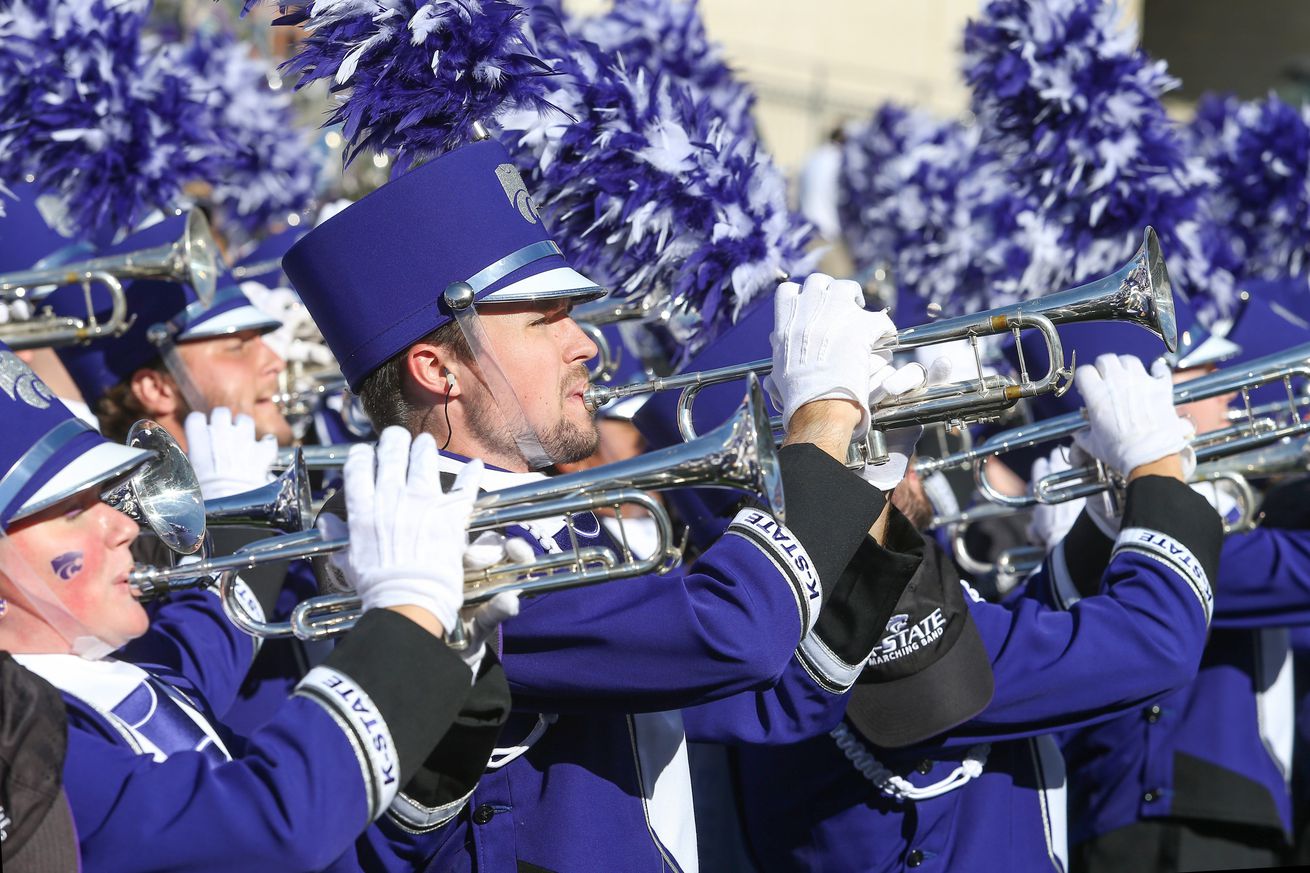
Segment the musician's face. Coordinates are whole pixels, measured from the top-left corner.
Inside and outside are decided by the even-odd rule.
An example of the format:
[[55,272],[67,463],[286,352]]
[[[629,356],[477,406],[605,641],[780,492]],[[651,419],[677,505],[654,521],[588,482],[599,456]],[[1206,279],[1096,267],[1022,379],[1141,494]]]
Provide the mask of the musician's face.
[[513,389],[530,426],[548,455],[557,462],[576,461],[591,455],[597,448],[599,437],[593,414],[587,410],[582,398],[589,382],[586,362],[597,355],[597,347],[570,317],[571,303],[562,300],[515,304],[498,304],[480,307],[480,318],[500,366]]
[[[1178,406],[1179,415],[1192,421],[1198,435],[1211,432],[1229,426],[1227,416],[1229,405],[1236,397],[1238,393],[1234,392]],[[1173,382],[1176,384],[1200,377],[1216,370],[1212,365],[1177,371],[1173,374]]]
[[[134,564],[129,548],[138,533],[138,526],[126,516],[100,501],[99,486],[87,489],[38,514],[13,523],[0,545],[0,566],[6,596],[14,600],[11,608],[24,610],[27,619],[45,622],[44,616],[22,592],[30,590],[47,590],[74,620],[74,634],[88,633],[117,648],[147,631],[148,617],[134,596],[127,577]],[[45,627],[57,633],[52,624]]]
[[254,420],[257,437],[273,434],[280,444],[289,444],[292,436],[289,424],[272,398],[278,393],[278,376],[285,368],[285,364],[254,330],[247,330],[215,338],[182,343],[177,346],[178,353],[187,369],[187,374],[210,407],[227,406],[234,414],[247,414]]

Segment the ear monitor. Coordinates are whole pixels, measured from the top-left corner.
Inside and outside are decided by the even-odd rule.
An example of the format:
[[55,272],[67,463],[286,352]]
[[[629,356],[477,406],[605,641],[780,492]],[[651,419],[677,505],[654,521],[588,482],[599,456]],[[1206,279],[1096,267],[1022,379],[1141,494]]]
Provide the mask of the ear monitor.
[[457,382],[456,376],[451,370],[446,370],[445,375],[449,382],[453,384]]

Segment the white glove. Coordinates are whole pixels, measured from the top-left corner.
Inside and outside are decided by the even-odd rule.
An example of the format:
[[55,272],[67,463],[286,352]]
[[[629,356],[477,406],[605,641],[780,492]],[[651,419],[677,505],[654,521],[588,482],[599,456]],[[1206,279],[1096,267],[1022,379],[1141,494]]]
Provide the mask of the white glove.
[[6,303],[0,303],[0,325],[11,321],[22,322],[30,320],[32,313],[32,306],[27,300],[16,300]]
[[861,436],[868,430],[868,410],[864,407],[875,372],[890,366],[891,352],[873,352],[874,343],[896,330],[887,313],[865,311],[860,284],[816,273],[806,277],[803,287],[791,281],[780,284],[775,295],[775,326],[771,337],[773,368],[764,384],[776,406],[783,411],[784,429],[788,428],[793,414],[804,404],[823,399],[848,399],[860,406],[862,417],[854,436]]
[[358,444],[351,447],[343,472],[348,514],[350,547],[332,558],[361,598],[364,611],[399,605],[416,605],[429,611],[446,630],[454,627],[463,603],[464,557],[467,546],[467,526],[484,467],[479,460],[464,466],[449,492],[442,492],[439,473],[439,453],[432,437],[425,433],[412,440],[402,427],[386,427],[376,445]]
[[[952,365],[950,359],[942,357],[933,360],[925,371],[924,365],[913,363],[900,367],[886,367],[874,372],[871,378],[868,405],[874,409],[887,399],[901,396],[926,385],[943,384],[950,376]],[[920,424],[885,430],[888,460],[880,464],[866,464],[860,474],[866,481],[885,492],[893,490],[903,479],[916,446],[924,430]]]
[[1195,453],[1187,444],[1194,431],[1192,424],[1178,415],[1172,399],[1172,387],[1168,365],[1158,360],[1148,375],[1137,357],[1107,354],[1099,357],[1094,366],[1085,365],[1077,368],[1075,379],[1086,405],[1090,425],[1076,434],[1075,444],[1104,463],[1120,476],[1127,477],[1133,469],[1177,453],[1182,456],[1184,478],[1190,477],[1195,468]]
[[[1086,497],[1055,504],[1038,503],[1034,508],[1027,530],[1029,541],[1049,552],[1065,537],[1086,505]],[[1068,448],[1062,446],[1054,449],[1048,458],[1039,458],[1033,463],[1031,480],[1034,484],[1047,475],[1071,469]]]
[[[464,624],[467,647],[457,653],[471,669],[476,679],[485,651],[485,644],[500,623],[518,614],[519,604],[517,592],[505,592],[495,596],[486,603],[465,609],[461,615]],[[521,538],[507,538],[494,531],[485,531],[472,541],[464,555],[464,569],[466,574],[479,572],[503,563],[525,563],[532,560],[534,552],[530,544]]]
[[222,406],[213,409],[208,420],[202,412],[190,412],[184,423],[189,458],[200,486],[203,497],[207,500],[243,493],[265,485],[272,480],[271,468],[277,456],[277,442],[274,436],[268,435],[258,441],[255,436],[255,426],[251,417],[241,414],[233,421],[230,409]]

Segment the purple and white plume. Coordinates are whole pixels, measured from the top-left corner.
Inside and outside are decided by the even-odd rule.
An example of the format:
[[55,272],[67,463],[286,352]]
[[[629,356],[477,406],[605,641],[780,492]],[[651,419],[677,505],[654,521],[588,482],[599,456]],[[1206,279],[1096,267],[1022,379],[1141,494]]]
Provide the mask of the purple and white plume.
[[102,237],[135,224],[156,208],[167,208],[179,202],[183,183],[201,173],[212,143],[203,123],[202,105],[194,97],[194,85],[161,56],[143,50],[140,36],[148,5],[140,0],[15,0],[0,7],[0,145],[0,179],[17,181],[29,176],[60,201],[64,212],[61,231]]
[[753,91],[739,79],[725,60],[722,46],[708,38],[697,0],[616,0],[609,11],[598,15],[577,17],[568,22],[569,29],[580,38],[597,44],[602,50],[621,57],[628,70],[640,69],[686,85],[698,94],[703,94],[722,115],[727,126],[744,132],[754,128],[751,112],[755,99]]
[[1119,267],[1140,243],[1142,228],[1149,224],[1159,231],[1172,274],[1188,297],[1204,296],[1207,307],[1223,311],[1232,303],[1232,276],[1220,266],[1224,259],[1200,203],[1208,178],[1199,160],[1189,154],[1179,131],[1165,113],[1160,97],[1177,85],[1162,62],[1152,62],[1137,46],[1136,30],[1121,20],[1118,5],[1100,0],[991,0],[965,31],[965,77],[973,91],[973,109],[983,129],[983,142],[1008,161],[1019,192],[1037,205],[1036,222],[1028,229],[1033,258],[1022,284],[1025,294],[1045,293],[1097,277]]
[[313,200],[320,167],[299,129],[289,93],[273,89],[269,83],[270,66],[251,55],[249,46],[224,33],[207,34],[198,32],[181,52],[180,60],[197,86],[208,114],[207,123],[219,144],[213,154],[212,196],[226,223],[234,224],[249,235],[308,207]]
[[551,103],[568,111],[575,121],[528,111],[509,112],[500,119],[501,138],[511,149],[538,204],[572,264],[611,290],[611,300],[651,298],[669,303],[678,315],[669,326],[682,354],[690,356],[736,319],[748,303],[776,287],[781,272],[799,276],[811,269],[817,256],[808,251],[813,229],[787,206],[785,179],[753,134],[729,125],[707,96],[671,77],[628,66],[623,58],[588,43],[557,35],[540,41],[560,75]]
[[307,35],[286,67],[300,76],[299,86],[326,79],[339,102],[328,123],[341,123],[349,146],[348,160],[363,151],[392,155],[397,175],[416,163],[470,141],[474,122],[492,123],[500,115],[517,107],[546,112],[553,110],[544,97],[552,70],[532,52],[525,36],[526,9],[508,0],[314,0],[279,21],[303,24]]
[[1310,270],[1310,106],[1291,106],[1272,93],[1263,100],[1245,102],[1211,94],[1200,101],[1188,131],[1194,147],[1214,175],[1209,207],[1223,221],[1224,232],[1231,245],[1234,264],[1240,265],[1240,278],[1281,279],[1290,276],[1305,276]]
[[1014,192],[1003,162],[981,143],[978,127],[938,119],[925,112],[885,104],[866,123],[849,126],[843,149],[843,225],[861,271],[880,265],[889,268],[899,294],[911,294],[954,314],[973,312],[1012,302],[1020,297],[1020,280],[1030,260],[1024,244],[1024,224],[1032,218],[1028,202]]

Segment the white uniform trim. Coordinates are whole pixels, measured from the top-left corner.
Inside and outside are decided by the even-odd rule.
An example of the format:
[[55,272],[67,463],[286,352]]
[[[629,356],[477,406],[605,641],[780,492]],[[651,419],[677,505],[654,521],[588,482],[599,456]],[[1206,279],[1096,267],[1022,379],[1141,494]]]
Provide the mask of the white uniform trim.
[[[145,682],[149,674],[137,665],[113,659],[88,660],[71,654],[18,654],[13,659],[61,690],[84,702],[108,721],[139,754],[149,755],[157,762],[166,760],[168,755],[137,729],[137,725],[129,724],[111,711],[143,684],[155,695],[157,687]],[[180,693],[174,692],[169,695],[187,717],[197,725],[208,739],[230,761],[231,755],[214,727],[198,709]],[[158,683],[167,690],[171,687],[167,681],[158,678]]]
[[1213,592],[1205,570],[1188,547],[1168,535],[1158,531],[1137,527],[1123,529],[1118,536],[1112,557],[1123,551],[1130,551],[1152,558],[1172,570],[1185,582],[1196,597],[1203,611],[1207,627],[1210,622],[1213,610]]
[[402,792],[398,793],[391,803],[387,815],[402,829],[412,833],[427,833],[443,825],[455,817],[466,805],[476,787],[463,796],[447,804],[434,807],[427,807]]
[[736,535],[753,543],[772,561],[792,587],[802,622],[803,636],[807,635],[817,621],[822,606],[823,588],[806,550],[788,529],[767,512],[759,509],[748,508],[740,510],[729,526],[725,535]]
[[835,694],[841,694],[848,690],[859,676],[870,653],[853,665],[845,662],[834,652],[811,629],[802,640],[795,654],[802,666],[821,688]]
[[1067,778],[1064,759],[1058,745],[1052,736],[1048,734],[1036,737],[1028,741],[1037,778],[1038,796],[1049,858],[1054,868],[1062,873],[1068,869],[1067,808],[1066,796]]
[[649,830],[662,852],[671,856],[676,868],[684,873],[696,873],[698,869],[698,849],[688,757],[683,722],[679,711],[635,714],[630,716],[634,753],[643,793],[643,806]]
[[1264,746],[1282,774],[1284,781],[1290,783],[1292,772],[1292,759],[1295,736],[1295,698],[1292,655],[1288,628],[1264,628],[1255,633],[1256,705],[1259,732]]
[[400,774],[397,753],[387,725],[376,705],[362,688],[347,675],[331,668],[321,665],[312,669],[297,686],[295,695],[308,698],[319,704],[343,727],[343,731],[355,747],[367,793],[369,822],[376,820],[389,806],[399,791]]

